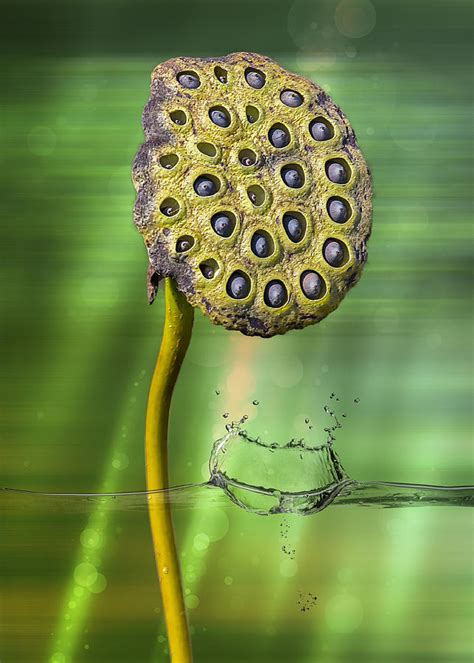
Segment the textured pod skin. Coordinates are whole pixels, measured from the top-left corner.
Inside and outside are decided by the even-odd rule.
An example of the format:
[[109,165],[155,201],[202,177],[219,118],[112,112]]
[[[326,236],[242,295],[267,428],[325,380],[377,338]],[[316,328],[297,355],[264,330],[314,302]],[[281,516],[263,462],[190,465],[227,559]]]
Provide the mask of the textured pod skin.
[[[370,174],[351,127],[341,110],[319,86],[285,70],[271,59],[252,53],[236,53],[220,58],[175,58],[157,66],[152,74],[151,95],[143,114],[143,125],[146,139],[134,160],[133,179],[137,194],[134,215],[135,224],[144,238],[149,254],[149,297],[153,300],[158,279],[165,276],[173,277],[191,305],[199,307],[213,322],[248,335],[268,337],[318,322],[337,307],[349,288],[357,282],[367,257],[366,244],[371,230],[371,187]],[[264,301],[265,286],[275,279],[283,281],[288,292],[288,301],[279,308],[271,308]],[[307,298],[301,288],[301,276],[308,270],[316,271],[326,284],[320,297],[314,300]],[[228,294],[227,281],[235,270],[242,272],[250,278],[250,291],[244,299],[234,299]],[[289,239],[282,218],[288,212],[298,212],[305,226],[304,237],[297,244]],[[211,217],[223,211],[233,214],[235,227],[230,237],[220,237],[211,227]],[[340,241],[344,248],[344,264],[332,268],[323,257],[323,247],[328,239]],[[265,231],[272,239],[272,253],[268,257],[258,258],[250,248],[255,231]],[[294,163],[304,172],[304,184],[299,188],[290,188],[283,183],[281,168]],[[217,193],[207,197],[198,196],[193,187],[196,177],[209,174],[219,185]],[[329,217],[328,202],[334,196],[348,204],[349,217],[345,223],[337,223]],[[274,148],[267,137],[273,124],[283,125],[290,133],[290,143],[282,148]],[[348,183],[336,184],[328,179],[326,164],[332,160],[342,162],[348,174]],[[324,121],[331,129],[332,138],[318,142],[312,137],[309,126],[315,119]],[[296,90],[304,98],[300,107],[287,107],[279,97],[284,89]],[[230,125],[224,128],[213,124],[208,113],[215,107],[224,108],[230,117]],[[261,89],[251,88],[244,74],[249,67],[265,73],[265,83]],[[199,77],[200,85],[194,89],[185,89],[176,79],[181,72],[192,72]],[[244,166],[238,158],[243,150],[250,150],[257,156],[255,165]],[[192,238],[193,244],[189,251],[177,252],[177,240],[184,237]],[[204,276],[202,267],[211,264],[213,269],[213,278]],[[253,190],[258,192],[258,206],[248,196]],[[222,77],[222,69],[227,80],[221,83],[216,72]]]

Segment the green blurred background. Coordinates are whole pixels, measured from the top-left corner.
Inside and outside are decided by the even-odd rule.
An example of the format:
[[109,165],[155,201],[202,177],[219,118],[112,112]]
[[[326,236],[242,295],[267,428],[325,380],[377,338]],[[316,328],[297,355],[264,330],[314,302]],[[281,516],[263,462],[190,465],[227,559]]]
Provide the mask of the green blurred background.
[[[468,0],[296,0],[172,1],[127,0],[2,0],[0,38],[2,57],[0,270],[1,274],[0,485],[47,491],[131,490],[144,488],[143,430],[147,390],[161,334],[162,300],[149,308],[145,290],[146,254],[131,220],[134,197],[129,168],[142,138],[140,120],[153,65],[175,55],[216,56],[237,50],[259,51],[322,85],[349,116],[374,175],[374,228],[363,280],[334,314],[317,326],[270,340],[250,339],[213,326],[198,313],[191,346],[174,401],[171,425],[171,483],[203,482],[212,442],[224,432],[224,411],[234,417],[249,414],[249,431],[280,442],[306,432],[305,416],[315,421],[309,442],[322,441],[323,406],[336,391],[348,416],[336,443],[346,469],[355,479],[472,484],[471,412],[472,362],[471,238],[472,184],[472,3]],[[175,511],[196,663],[399,663],[458,663],[472,661],[472,519],[469,510],[438,508],[387,510],[336,507],[311,517],[254,517],[222,501]],[[1,658],[3,663],[145,663],[169,660],[145,510],[109,512],[94,503],[79,512],[27,500],[0,500]],[[310,592],[319,598],[309,611],[302,613],[297,601]],[[291,556],[282,551],[283,543],[297,552]]]

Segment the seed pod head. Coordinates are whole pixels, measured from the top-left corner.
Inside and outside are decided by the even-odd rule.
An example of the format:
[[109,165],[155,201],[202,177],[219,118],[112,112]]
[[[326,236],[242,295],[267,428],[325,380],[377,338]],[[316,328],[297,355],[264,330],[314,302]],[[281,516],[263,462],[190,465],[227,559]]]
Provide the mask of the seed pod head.
[[237,53],[221,58],[175,58],[157,66],[152,74],[151,95],[142,116],[146,140],[136,156],[132,175],[137,192],[134,220],[146,243],[149,257],[149,291],[152,300],[159,277],[172,277],[191,305],[199,307],[213,322],[246,334],[267,337],[316,323],[332,312],[359,278],[367,256],[366,245],[371,226],[371,177],[352,130],[342,111],[318,85],[286,71],[271,59],[252,53]]

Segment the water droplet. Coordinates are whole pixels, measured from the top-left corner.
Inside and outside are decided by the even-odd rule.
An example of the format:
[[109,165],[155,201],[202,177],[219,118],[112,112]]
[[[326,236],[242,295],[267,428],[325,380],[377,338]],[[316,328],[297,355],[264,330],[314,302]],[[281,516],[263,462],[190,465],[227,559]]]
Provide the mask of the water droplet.
[[304,592],[300,591],[299,596],[299,600],[298,598],[297,604],[300,608],[300,612],[306,612],[313,608],[317,601],[317,596],[312,594],[308,592]]
[[197,596],[193,594],[190,594],[185,597],[185,601],[186,605],[189,609],[194,609],[198,607],[200,602],[198,596]]
[[226,419],[227,418],[229,417],[229,412],[226,412],[221,416]]
[[216,388],[215,393],[216,395],[220,395],[221,392],[217,389]]
[[253,400],[252,403],[253,405],[257,406],[259,405],[259,401],[257,400]]
[[167,575],[169,571],[168,567],[166,566],[165,565],[162,569],[162,573],[165,575]]

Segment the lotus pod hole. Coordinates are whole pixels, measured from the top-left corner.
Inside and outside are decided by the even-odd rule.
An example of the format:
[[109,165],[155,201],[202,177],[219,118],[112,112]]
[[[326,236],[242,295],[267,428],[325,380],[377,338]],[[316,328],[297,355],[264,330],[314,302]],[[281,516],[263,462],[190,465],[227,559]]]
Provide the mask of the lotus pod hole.
[[213,158],[218,155],[217,154],[217,149],[215,145],[211,143],[207,142],[199,142],[197,145],[198,150],[204,155]]
[[254,233],[251,243],[251,248],[254,255],[260,258],[270,257],[274,252],[274,243],[272,238],[265,230],[261,230]]
[[177,164],[179,160],[178,156],[175,154],[166,154],[162,156],[161,156],[159,160],[160,163],[162,167],[168,170],[170,170],[174,168]]
[[255,89],[261,89],[265,84],[266,80],[266,76],[264,72],[257,69],[251,68],[247,68],[245,72],[245,80],[247,81],[248,85]]
[[227,109],[221,106],[217,106],[209,109],[209,116],[213,124],[222,128],[227,128],[231,123],[231,118],[229,113]]
[[253,150],[249,149],[244,149],[239,152],[238,156],[240,163],[244,166],[250,166],[254,165],[257,161],[257,154]]
[[324,295],[325,291],[325,285],[324,281],[320,275],[313,271],[308,270],[302,274],[301,279],[301,288],[305,296],[309,299],[313,300],[320,299]]
[[303,239],[306,231],[306,220],[304,216],[298,212],[289,212],[283,215],[283,222],[284,228],[288,237],[292,242],[297,243]]
[[207,279],[212,279],[217,273],[219,268],[216,260],[212,259],[207,260],[200,263],[199,267],[203,275]]
[[184,72],[180,72],[177,77],[178,82],[185,88],[191,89],[195,89],[199,87],[201,83],[198,75],[193,71],[186,71]]
[[185,112],[181,110],[174,110],[170,112],[170,117],[173,123],[177,125],[185,125],[187,121],[187,117]]
[[319,322],[337,307],[349,289],[358,281],[367,258],[366,244],[371,230],[371,177],[352,128],[339,106],[315,83],[287,71],[266,56],[243,52],[216,58],[177,57],[157,66],[152,74],[150,98],[143,113],[145,140],[134,161],[133,176],[137,194],[133,219],[145,242],[150,264],[149,281],[170,277],[190,304],[198,308],[215,323],[246,334],[268,337]]
[[317,141],[325,141],[331,139],[334,135],[334,130],[332,126],[329,121],[323,118],[316,118],[310,123],[309,128],[311,136]]
[[329,239],[325,244],[323,249],[324,257],[328,264],[334,267],[341,267],[347,260],[347,249],[344,244],[340,241],[336,239]]
[[260,111],[254,106],[249,105],[246,109],[246,113],[247,121],[252,124],[256,122],[257,122],[260,116]]
[[222,237],[227,238],[231,236],[234,230],[236,224],[236,220],[235,215],[231,212],[226,211],[217,213],[211,218],[211,224],[213,229],[216,234]]
[[267,306],[274,308],[280,308],[286,303],[288,296],[287,290],[283,282],[277,280],[273,280],[266,286],[265,290],[264,299]]
[[345,223],[350,217],[352,213],[348,202],[340,198],[331,198],[328,202],[327,208],[330,218],[334,221],[338,223]]
[[281,171],[281,176],[285,185],[289,187],[294,189],[303,187],[305,181],[305,177],[303,169],[297,164],[290,164],[284,166]]
[[344,160],[341,159],[337,160],[332,160],[326,164],[326,170],[327,176],[331,182],[338,184],[344,184],[348,182],[350,178],[350,168]]
[[274,147],[278,148],[282,148],[287,146],[290,142],[290,134],[288,130],[284,125],[280,123],[276,123],[270,128],[268,136],[270,142]]
[[181,253],[189,251],[193,246],[195,242],[194,243],[194,238],[188,235],[189,236],[183,236],[178,239],[176,245],[176,252]]
[[195,191],[198,196],[205,197],[212,196],[218,192],[220,188],[220,181],[214,176],[209,174],[205,174],[198,177],[195,181],[193,186]]
[[228,281],[227,286],[227,292],[229,296],[234,299],[243,299],[247,297],[250,292],[251,286],[249,278],[245,273],[239,271],[235,271],[231,276]]
[[286,106],[291,107],[300,107],[303,103],[303,99],[302,95],[294,90],[287,89],[282,91],[280,95],[280,99]]
[[223,68],[217,65],[214,69],[214,73],[217,79],[220,82],[224,84],[228,82],[228,76],[227,71]]
[[177,200],[173,198],[165,198],[160,205],[160,210],[162,214],[168,217],[174,216],[178,213],[180,208],[179,204]]
[[248,192],[248,197],[252,204],[256,207],[262,206],[265,201],[266,195],[265,191],[261,186],[257,185],[253,185],[248,188],[247,194]]

